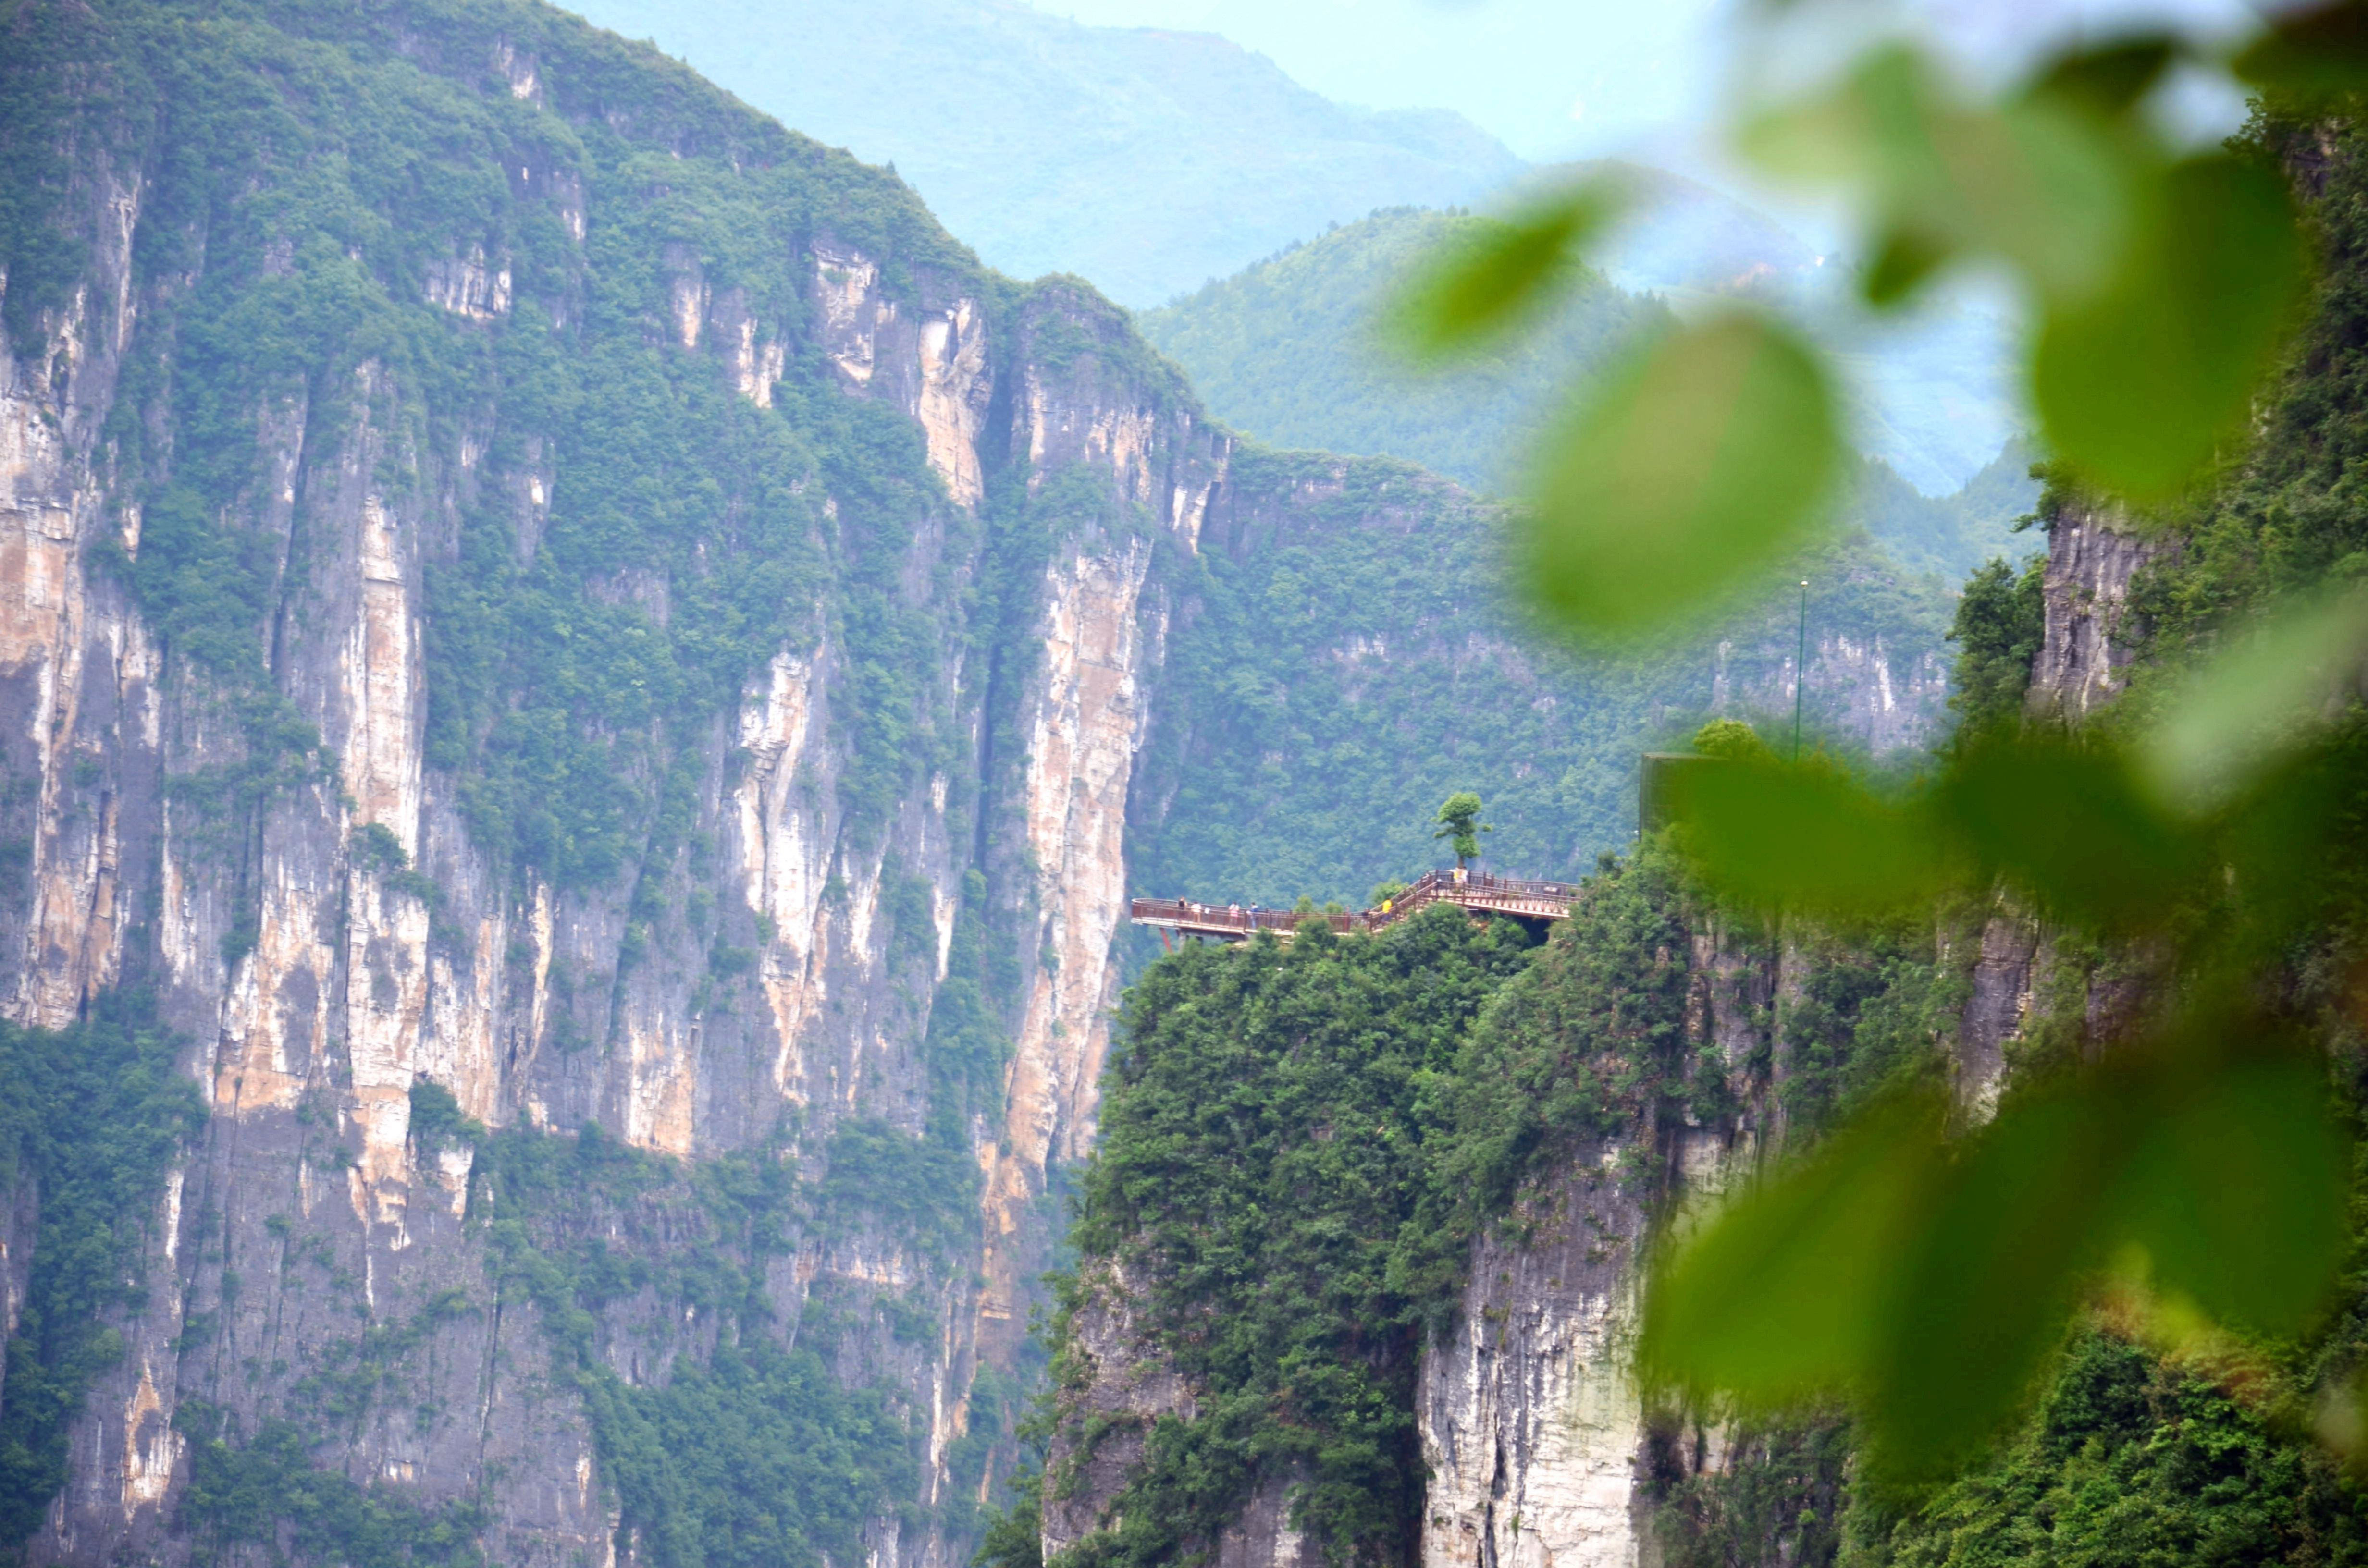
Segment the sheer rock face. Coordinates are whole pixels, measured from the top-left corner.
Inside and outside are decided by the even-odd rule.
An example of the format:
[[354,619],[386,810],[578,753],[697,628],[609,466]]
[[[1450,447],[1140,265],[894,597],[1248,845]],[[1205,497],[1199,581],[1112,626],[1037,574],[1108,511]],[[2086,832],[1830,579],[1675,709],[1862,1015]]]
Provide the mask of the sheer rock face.
[[2133,652],[2122,631],[2133,578],[2167,547],[2135,535],[2126,517],[2086,505],[2072,505],[2051,526],[2044,589],[2044,623],[2043,646],[2035,658],[2025,709],[2034,716],[2057,717],[2077,722],[2112,699],[2123,687]]
[[1101,1262],[1079,1279],[1080,1306],[1074,1316],[1069,1347],[1081,1380],[1075,1410],[1099,1433],[1089,1450],[1080,1454],[1077,1425],[1064,1421],[1055,1431],[1046,1473],[1057,1477],[1074,1475],[1075,1482],[1047,1488],[1042,1509],[1043,1543],[1047,1558],[1072,1546],[1096,1529],[1108,1501],[1122,1487],[1143,1455],[1148,1426],[1167,1415],[1190,1421],[1197,1412],[1197,1402],[1183,1378],[1138,1317],[1145,1281],[1129,1278],[1122,1264]]
[[[932,1523],[980,1358],[1009,1366],[1051,1234],[1046,1169],[1089,1148],[1124,905],[1125,809],[1174,596],[1232,452],[1112,307],[1070,284],[1027,290],[863,249],[820,226],[803,236],[806,299],[771,313],[667,245],[663,350],[763,408],[790,366],[824,379],[803,393],[874,400],[901,412],[945,492],[916,519],[902,607],[930,626],[922,701],[964,741],[887,805],[885,830],[850,831],[839,796],[856,683],[833,634],[780,647],[692,743],[695,831],[712,851],[570,889],[506,871],[470,836],[461,779],[427,758],[428,574],[455,558],[464,510],[507,517],[521,562],[534,560],[566,456],[514,440],[466,408],[457,443],[423,441],[425,399],[380,362],[254,411],[255,477],[233,518],[273,554],[272,598],[257,629],[269,687],[320,737],[290,782],[245,817],[194,788],[247,759],[234,694],[159,639],[105,552],[139,555],[142,488],[103,430],[119,407],[119,369],[151,310],[131,265],[143,174],[77,149],[70,222],[91,250],[71,303],[0,345],[0,830],[30,861],[0,902],[0,996],[16,1022],[67,1025],[94,994],[130,977],[152,986],[211,1114],[148,1221],[148,1301],[75,1428],[71,1484],[32,1551],[49,1562],[188,1559],[176,1520],[189,1459],[175,1415],[199,1399],[252,1430],[275,1415],[308,1419],[297,1384],[370,1328],[426,1324],[404,1389],[314,1448],[314,1462],[435,1504],[486,1496],[488,1558],[517,1564],[632,1561],[587,1423],[531,1304],[497,1288],[469,1199],[469,1148],[423,1149],[412,1128],[413,1086],[432,1080],[484,1123],[569,1131],[595,1124],[640,1149],[696,1161],[764,1143],[788,1126],[802,1175],[822,1177],[833,1129],[856,1117],[916,1132],[928,1110],[925,1039],[972,872],[984,879],[986,936],[1017,967],[1005,1111],[968,1130],[985,1178],[981,1249],[940,1257],[863,1228],[801,1239],[764,1272],[779,1333],[792,1337],[809,1295],[919,1304],[937,1323],[920,1347],[861,1326],[840,1338],[843,1376],[899,1386],[929,1460],[919,1515],[873,1520],[865,1541],[879,1567],[958,1562],[969,1542]],[[1082,472],[1100,511],[1062,525],[1008,635],[973,623],[992,481],[1028,494]],[[655,1383],[715,1340],[644,1291],[602,1309],[600,1352],[628,1382]],[[485,332],[546,305],[517,296],[506,259],[476,249],[428,272],[419,303]],[[706,1006],[706,938],[685,913],[704,899],[723,939],[753,951],[744,1005]],[[661,1256],[698,1217],[655,1201],[612,1214],[604,1240]],[[39,1194],[24,1187],[5,1212],[5,1315],[20,1309]],[[557,169],[531,178],[581,244],[589,181]],[[890,861],[927,906],[927,941],[892,940]],[[665,619],[669,585],[653,570],[597,587]],[[532,61],[499,59],[513,93],[544,101]],[[657,913],[633,904],[637,877],[663,889]]]
[[1421,1533],[1423,1562],[1511,1568],[1628,1568],[1637,1561],[1635,1468],[1644,1436],[1643,1407],[1629,1372],[1638,1302],[1637,1254],[1647,1234],[1646,1211],[1634,1176],[1622,1174],[1621,1146],[1590,1150],[1552,1182],[1524,1197],[1515,1221],[1528,1232],[1526,1245],[1486,1234],[1474,1244],[1463,1310],[1452,1335],[1429,1347],[1421,1369],[1417,1409],[1431,1477]]
[[1452,1330],[1428,1346],[1419,1373],[1417,1414],[1429,1479],[1419,1548],[1425,1568],[1634,1568],[1648,1549],[1649,1502],[1644,1489],[1649,1416],[1632,1369],[1645,1259],[1656,1224],[1683,1219],[1751,1171],[1762,1149],[1781,1137],[1775,1100],[1786,1056],[1771,1028],[1772,1006],[1796,957],[1786,944],[1755,940],[1714,919],[1694,932],[1686,1031],[1743,1074],[1755,1059],[1772,1063],[1772,1076],[1731,1128],[1644,1125],[1627,1138],[1582,1147],[1563,1168],[1526,1191],[1509,1222],[1474,1238],[1464,1298]]
[[[1164,1416],[1192,1420],[1199,1407],[1191,1389],[1139,1312],[1147,1280],[1131,1277],[1123,1264],[1104,1260],[1091,1267],[1079,1281],[1079,1302],[1066,1346],[1077,1380],[1064,1403],[1064,1418],[1054,1431],[1044,1471],[1058,1483],[1045,1490],[1042,1535],[1046,1557],[1068,1549],[1110,1522],[1110,1506],[1142,1460],[1150,1427]],[[1294,1475],[1263,1478],[1219,1535],[1212,1554],[1218,1568],[1320,1568],[1326,1559],[1320,1543],[1292,1526]]]

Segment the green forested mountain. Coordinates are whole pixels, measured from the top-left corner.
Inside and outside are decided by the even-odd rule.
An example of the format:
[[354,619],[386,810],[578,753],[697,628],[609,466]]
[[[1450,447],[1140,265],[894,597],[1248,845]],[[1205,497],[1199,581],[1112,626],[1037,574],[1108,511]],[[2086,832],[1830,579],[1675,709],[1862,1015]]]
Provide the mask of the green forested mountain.
[[1510,339],[1499,354],[1479,364],[1417,373],[1382,338],[1375,316],[1391,291],[1434,247],[1454,244],[1484,221],[1450,211],[1401,208],[1380,211],[1278,254],[1160,309],[1138,313],[1145,336],[1186,369],[1214,414],[1265,441],[1290,448],[1391,456],[1420,463],[1480,491],[1503,494],[1520,463],[1531,420],[1564,382],[1668,317],[1660,301],[1629,295],[1591,276],[1544,331]]
[[655,42],[787,126],[900,171],[947,224],[993,265],[1018,277],[1076,272],[1126,305],[1153,305],[1270,251],[1386,204],[1448,205],[1482,199],[1524,167],[1507,148],[1458,115],[1445,111],[1367,111],[1335,103],[1297,85],[1269,60],[1210,33],[1085,26],[1017,0],[586,0],[579,7],[594,23]]
[[[1630,837],[1635,754],[1722,710],[1782,722],[1797,678],[1814,739],[1913,755],[1944,699],[1945,593],[1856,535],[1806,561],[1808,669],[1782,595],[1677,649],[1611,661],[1546,644],[1507,602],[1496,506],[1403,459],[1279,449],[1231,429],[1115,306],[1073,278],[1021,283],[985,267],[896,176],[798,135],[661,55],[530,0],[7,0],[0,19],[0,1550],[40,1562],[939,1568],[966,1560],[1013,1461],[1042,1359],[1027,1324],[1073,1187],[1088,1260],[1145,1264],[1147,1315],[1207,1402],[1085,1426],[1152,1460],[1116,1556],[1161,1562],[1265,1482],[1278,1541],[1295,1479],[1320,1481],[1312,1536],[1404,1564],[1480,1503],[1411,1404],[1544,1323],[1606,1324],[1663,1176],[1716,1167],[1716,1139],[1778,1108],[1804,1136],[1882,1083],[1934,1070],[1994,945],[1979,922],[1824,937],[1715,918],[1654,847],[1599,868],[1579,916],[1548,937],[1436,915],[1379,938],[1191,953],[1154,972],[1125,1015],[1104,1165],[1091,1156],[1133,892],[1343,901],[1438,858],[1428,815],[1451,788],[1482,791],[1503,869],[1583,873]],[[2113,1338],[1990,1472],[1935,1498],[1844,1498],[1846,1435],[1818,1425],[1746,1437],[1724,1471],[1679,1462],[1708,1441],[1672,1418],[1593,1480],[1645,1477],[1677,1560],[1823,1562],[1842,1526],[1877,1560],[2016,1559],[2028,1494],[2155,1554],[2346,1559],[2351,1494],[2276,1423],[2352,1350],[2348,1324],[2272,1370],[2268,1407]],[[2167,648],[2272,578],[2349,558],[2358,322],[2331,313],[2260,466],[2137,595]],[[2018,481],[2009,460],[1959,506],[1861,486],[1867,522],[1941,563],[1991,549]],[[2103,956],[2066,949],[1994,985],[2061,1045],[2114,979]],[[1980,649],[1984,698],[2010,708],[2037,601],[2000,574]],[[2354,969],[2333,947],[2306,960],[2328,1011]],[[1598,290],[1592,304],[1647,331],[1658,308]],[[1067,1339],[1053,1370],[1065,1395],[1091,1383]]]
[[[1661,213],[1606,243],[1600,259],[1627,277],[1701,278],[1663,295],[1630,293],[1591,276],[1543,330],[1515,335],[1481,361],[1417,370],[1390,348],[1375,319],[1410,266],[1480,221],[1451,211],[1402,210],[1376,212],[1139,316],[1145,335],[1188,371],[1214,413],[1261,438],[1288,446],[1395,456],[1419,462],[1489,494],[1507,494],[1520,486],[1532,433],[1558,392],[1630,335],[1669,319],[1670,303],[1731,289],[1777,288],[1788,295],[1822,298],[1827,287],[1789,238],[1729,200],[1663,176],[1627,175],[1664,204]],[[2037,494],[2021,445],[2012,445],[1955,494],[1928,500],[1888,462],[1872,459],[1853,498],[1853,519],[1904,564],[1956,577],[2013,546],[2008,531]],[[1861,413],[1875,423],[1869,449],[1914,455],[1930,437],[1896,396],[1861,399]],[[1854,341],[1843,362],[1868,377],[1916,381],[1915,354],[1889,339]],[[1698,239],[1711,266],[1707,274],[1683,268],[1684,245]],[[1916,456],[1917,472],[1933,472],[1929,456]],[[1913,322],[1898,331],[1931,333]]]
[[[1520,875],[1575,876],[1634,835],[1637,755],[1680,740],[1714,710],[1789,722],[1800,603],[1790,590],[1730,615],[1713,631],[1615,655],[1561,647],[1527,620],[1508,587],[1497,511],[1406,462],[1246,450],[1236,461],[1242,480],[1292,500],[1252,547],[1202,557],[1192,610],[1168,632],[1175,680],[1143,760],[1131,871],[1143,892],[1286,904],[1301,896],[1357,903],[1375,883],[1439,863],[1429,817],[1437,801],[1458,789],[1478,789],[1498,830],[1483,844],[1489,865]],[[1807,576],[1808,744],[1896,754],[1922,744],[1943,716],[1949,605],[1939,578],[1904,571],[1852,535],[1785,567],[1782,586]]]

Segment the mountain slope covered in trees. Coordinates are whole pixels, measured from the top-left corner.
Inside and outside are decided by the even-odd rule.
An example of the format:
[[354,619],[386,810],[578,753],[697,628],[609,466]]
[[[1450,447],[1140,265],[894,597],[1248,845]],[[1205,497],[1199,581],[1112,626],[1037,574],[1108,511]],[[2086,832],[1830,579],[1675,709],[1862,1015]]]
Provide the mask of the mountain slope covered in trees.
[[[1454,211],[1407,209],[1382,211],[1289,249],[1139,318],[1147,338],[1184,367],[1218,416],[1275,444],[1404,457],[1493,494],[1519,490],[1541,425],[1563,390],[1633,337],[1711,293],[1761,290],[1821,301],[1842,281],[1806,266],[1727,199],[1654,172],[1612,170],[1662,201],[1596,251],[1602,265],[1628,279],[1661,276],[1663,293],[1631,294],[1591,275],[1540,329],[1514,334],[1481,359],[1418,369],[1391,344],[1383,318],[1395,290],[1431,251],[1466,242],[1482,220]],[[1895,462],[1872,458],[1857,489],[1854,519],[1905,564],[1958,577],[1995,553],[2016,552],[2008,530],[2036,495],[2019,441],[1952,494],[1926,498],[1899,476],[1898,463],[1919,474],[1972,469],[1952,450],[1956,437],[1934,435],[1921,392],[1903,400],[1879,385],[1859,402],[1868,450],[1890,453]],[[1952,375],[1918,337],[1949,337],[1947,312],[1876,335],[1827,309],[1848,349],[1843,362],[1874,381],[1920,387]],[[1679,266],[1687,245],[1697,242],[1743,269],[1733,278],[1676,283],[1702,276]],[[1989,431],[2003,427],[1987,414],[1975,422]]]

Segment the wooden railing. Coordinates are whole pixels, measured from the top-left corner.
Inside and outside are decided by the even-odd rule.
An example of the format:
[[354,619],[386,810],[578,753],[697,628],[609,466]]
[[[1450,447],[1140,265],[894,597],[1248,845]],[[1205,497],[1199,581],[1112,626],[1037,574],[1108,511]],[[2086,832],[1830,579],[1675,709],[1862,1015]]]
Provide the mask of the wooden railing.
[[1429,871],[1380,907],[1354,913],[1312,913],[1169,899],[1134,899],[1130,907],[1133,921],[1182,933],[1241,939],[1263,929],[1290,934],[1310,920],[1321,921],[1336,933],[1379,930],[1434,903],[1449,903],[1477,913],[1498,913],[1529,919],[1560,918],[1582,894],[1579,886],[1557,881],[1504,877],[1470,871],[1459,879],[1453,871]]

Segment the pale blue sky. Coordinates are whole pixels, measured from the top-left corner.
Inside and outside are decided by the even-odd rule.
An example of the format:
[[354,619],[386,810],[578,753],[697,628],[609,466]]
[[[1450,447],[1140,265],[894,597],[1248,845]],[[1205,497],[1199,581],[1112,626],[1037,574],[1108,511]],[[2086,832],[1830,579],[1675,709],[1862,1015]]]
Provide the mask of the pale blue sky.
[[[1269,56],[1301,83],[1334,99],[1373,107],[1443,107],[1458,109],[1530,159],[1622,153],[1692,164],[1686,151],[1725,76],[1738,0],[1034,0],[1040,8],[1086,22],[1214,31]],[[1992,62],[2009,57],[2071,26],[2108,31],[2117,17],[2176,12],[2218,28],[2244,26],[2241,0],[1923,0],[1912,11]],[[1865,15],[1897,9],[1869,3]]]

